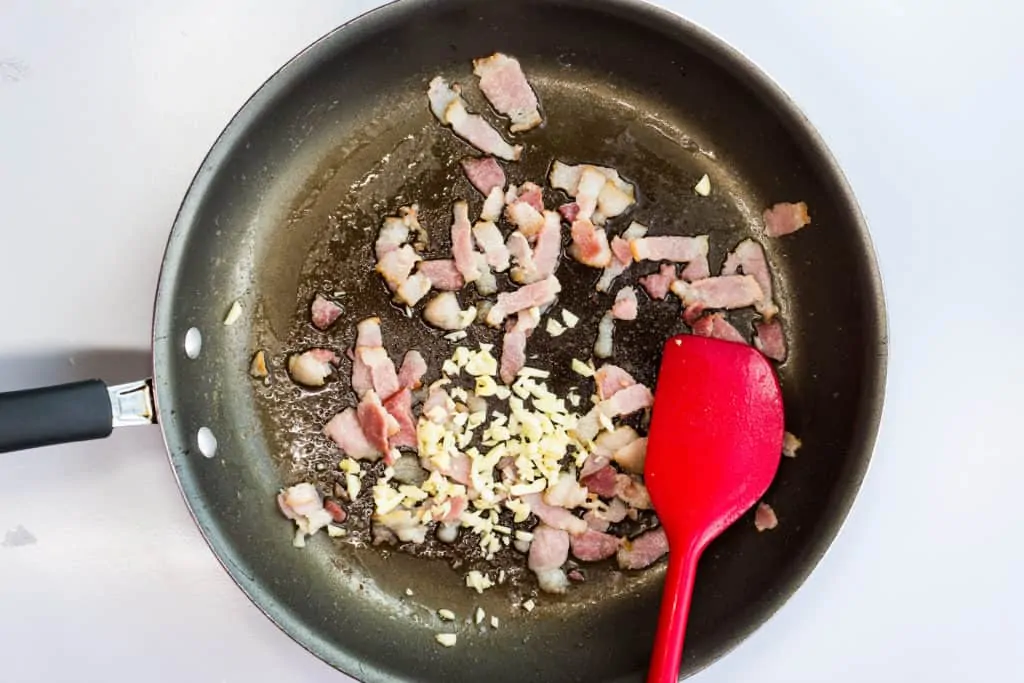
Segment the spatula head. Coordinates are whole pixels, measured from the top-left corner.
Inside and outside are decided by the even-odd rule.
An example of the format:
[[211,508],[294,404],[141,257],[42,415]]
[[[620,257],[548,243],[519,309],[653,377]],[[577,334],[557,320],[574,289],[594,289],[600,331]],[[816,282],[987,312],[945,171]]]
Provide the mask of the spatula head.
[[746,345],[690,335],[680,335],[666,341],[656,389],[645,467],[645,480],[656,511],[671,542],[683,536],[701,548],[750,508],[764,493],[774,477],[780,461],[784,426],[782,399],[778,379],[769,361],[758,350]]

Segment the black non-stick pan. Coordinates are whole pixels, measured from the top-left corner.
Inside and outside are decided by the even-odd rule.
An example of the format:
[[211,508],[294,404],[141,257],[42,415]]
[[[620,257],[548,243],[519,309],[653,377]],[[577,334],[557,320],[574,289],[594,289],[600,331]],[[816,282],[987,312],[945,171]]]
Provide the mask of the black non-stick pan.
[[[512,608],[507,587],[471,592],[447,559],[430,560],[315,536],[304,550],[292,548],[290,527],[273,502],[280,486],[312,477],[328,485],[339,453],[319,434],[319,426],[348,399],[345,366],[324,391],[309,392],[293,386],[280,368],[286,353],[315,345],[343,351],[353,342],[355,321],[379,313],[391,353],[417,347],[436,362],[446,342],[393,307],[373,269],[370,248],[381,218],[403,204],[419,203],[424,224],[445,235],[452,200],[461,196],[479,202],[457,166],[470,149],[431,119],[425,85],[437,73],[471,85],[470,60],[502,50],[519,58],[541,99],[546,125],[521,137],[528,150],[520,163],[506,165],[512,182],[543,179],[553,158],[613,166],[638,185],[640,198],[630,216],[662,234],[711,234],[711,270],[742,237],[754,234],[766,245],[791,352],[780,368],[788,429],[804,439],[798,459],[785,459],[766,498],[780,516],[779,528],[760,534],[746,517],[710,546],[698,570],[683,675],[709,665],[765,621],[805,579],[838,530],[867,468],[882,404],[886,353],[885,317],[880,282],[866,226],[843,176],[818,136],[782,91],[733,49],[675,16],[636,2],[581,0],[404,0],[365,15],[325,36],[282,68],[240,109],[204,160],[182,204],[167,246],[154,310],[152,382],[111,390],[100,382],[0,396],[0,444],[7,450],[109,434],[112,423],[159,421],[182,493],[210,546],[238,585],[281,628],[319,658],[361,680],[618,681],[642,679],[652,643],[663,569],[632,573],[597,568],[563,597],[542,596],[533,612]],[[676,303],[656,304],[616,334],[616,361],[653,386],[661,341],[684,328]],[[567,260],[558,274],[565,285],[559,304],[580,313],[586,331],[609,304],[593,291],[596,273]],[[760,212],[777,201],[807,201],[814,223],[795,235],[768,241],[759,234]],[[325,334],[308,324],[309,300],[316,291],[339,292],[345,316]],[[538,336],[528,350],[552,365],[563,366],[583,337],[554,344]],[[438,607],[460,615],[458,646],[446,650],[435,643]],[[248,377],[248,361],[258,348],[267,351],[274,374],[269,387]],[[466,620],[477,605],[500,618],[500,629],[477,627]],[[692,184],[706,172],[714,189],[710,198],[696,202]],[[466,96],[477,111],[489,111],[477,92],[467,86]],[[225,314],[235,301],[243,311],[237,323],[224,325]],[[749,318],[733,320],[749,332]]]

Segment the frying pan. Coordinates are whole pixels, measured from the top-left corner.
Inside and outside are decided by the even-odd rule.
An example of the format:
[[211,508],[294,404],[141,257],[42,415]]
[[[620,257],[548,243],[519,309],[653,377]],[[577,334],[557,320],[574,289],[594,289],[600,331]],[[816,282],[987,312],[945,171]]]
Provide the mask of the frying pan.
[[[283,484],[311,478],[329,485],[337,456],[317,428],[350,399],[344,378],[315,393],[296,389],[280,370],[286,353],[314,345],[343,350],[354,341],[354,322],[369,314],[383,314],[385,343],[393,357],[419,347],[434,365],[447,347],[430,330],[396,312],[371,268],[370,246],[382,216],[415,201],[435,236],[446,232],[451,201],[462,196],[479,203],[457,166],[469,149],[430,117],[425,84],[437,73],[471,86],[470,59],[500,50],[519,57],[541,100],[547,125],[520,137],[528,149],[520,163],[507,165],[511,181],[542,180],[552,159],[611,165],[637,184],[641,198],[630,216],[662,234],[710,234],[712,271],[741,237],[756,233],[761,209],[777,201],[807,201],[814,224],[789,238],[764,240],[791,349],[780,369],[788,428],[806,444],[796,460],[786,459],[766,497],[782,520],[775,532],[758,534],[746,518],[727,531],[706,551],[697,578],[682,676],[691,675],[728,651],[766,620],[805,579],[837,533],[867,468],[882,406],[886,357],[885,312],[879,276],[867,228],[844,177],[816,132],[781,90],[734,49],[672,14],[632,1],[530,0],[516,2],[403,0],[375,10],[321,38],[274,74],[234,117],[205,158],[182,204],[167,245],[155,303],[152,380],[116,388],[97,381],[0,395],[0,450],[106,436],[114,425],[159,422],[183,497],[211,548],[240,588],[282,629],[316,656],[361,680],[640,681],[652,646],[663,568],[631,573],[596,568],[563,597],[543,596],[532,613],[511,606],[510,590],[535,591],[527,579],[517,588],[470,592],[449,560],[423,558],[316,537],[301,551],[290,546],[290,524],[277,511],[273,497]],[[667,335],[683,329],[676,303],[644,305],[640,320],[617,330],[615,361],[653,386],[659,345]],[[590,330],[609,302],[593,292],[597,273],[566,260],[558,272],[565,288],[559,302],[583,317],[579,330]],[[460,620],[458,646],[443,650],[434,641],[437,608],[449,608],[464,620],[478,605],[502,620],[497,631]],[[309,300],[315,292],[338,293],[346,314],[325,334],[307,324]],[[554,343],[536,334],[527,352],[561,368],[580,340]],[[275,375],[268,387],[247,377],[248,360],[256,349],[266,349]],[[712,179],[712,197],[696,202],[690,188],[704,172]],[[222,322],[233,301],[244,313],[233,326]],[[465,88],[472,109],[488,112],[473,87]],[[742,313],[732,321],[749,331]]]

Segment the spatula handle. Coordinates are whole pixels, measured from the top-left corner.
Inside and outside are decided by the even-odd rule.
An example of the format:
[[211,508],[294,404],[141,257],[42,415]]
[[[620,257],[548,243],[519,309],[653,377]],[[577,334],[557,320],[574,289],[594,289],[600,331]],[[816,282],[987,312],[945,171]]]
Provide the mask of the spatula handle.
[[648,683],[676,683],[678,679],[688,615],[698,560],[700,555],[700,549],[692,548],[683,552],[670,551],[669,560],[656,637],[647,679]]

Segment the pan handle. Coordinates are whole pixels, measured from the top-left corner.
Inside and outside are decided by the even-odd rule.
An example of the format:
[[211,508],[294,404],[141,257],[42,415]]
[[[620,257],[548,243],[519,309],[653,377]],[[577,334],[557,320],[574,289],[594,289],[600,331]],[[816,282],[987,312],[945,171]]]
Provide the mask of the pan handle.
[[103,438],[111,434],[113,427],[156,423],[151,381],[146,380],[108,387],[103,381],[95,379],[26,390],[0,393],[0,453],[56,444]]

